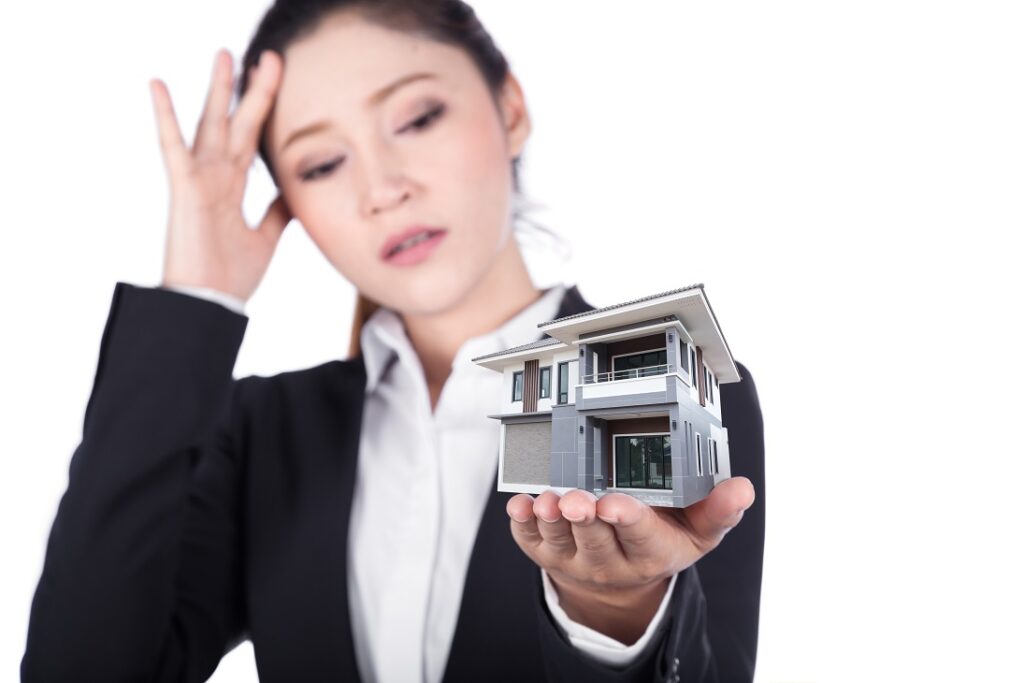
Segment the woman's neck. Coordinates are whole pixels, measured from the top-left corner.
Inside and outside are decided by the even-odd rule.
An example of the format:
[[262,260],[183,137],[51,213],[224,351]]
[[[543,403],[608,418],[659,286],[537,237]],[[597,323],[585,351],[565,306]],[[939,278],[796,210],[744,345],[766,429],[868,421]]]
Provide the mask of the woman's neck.
[[432,412],[436,407],[441,391],[449,375],[457,351],[467,339],[495,330],[540,297],[543,293],[533,285],[517,242],[511,235],[505,247],[479,284],[470,291],[457,305],[442,312],[428,315],[413,315],[403,314],[402,318],[407,334],[424,370]]

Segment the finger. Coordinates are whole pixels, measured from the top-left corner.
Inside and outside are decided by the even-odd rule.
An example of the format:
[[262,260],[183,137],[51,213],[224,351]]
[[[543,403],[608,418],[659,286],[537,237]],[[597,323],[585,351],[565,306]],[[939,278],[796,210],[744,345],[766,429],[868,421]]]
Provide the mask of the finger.
[[662,543],[658,543],[664,522],[651,507],[633,496],[619,492],[611,492],[602,496],[598,501],[596,507],[596,515],[611,526],[626,557],[632,561],[652,559],[663,553]]
[[246,165],[250,163],[256,151],[260,132],[267,116],[272,107],[283,68],[283,64],[279,55],[275,51],[267,50],[262,55],[253,72],[249,87],[229,124],[229,137],[228,150],[230,155]]
[[513,537],[521,546],[530,547],[536,547],[544,541],[538,529],[536,517],[533,512],[534,498],[528,494],[522,493],[511,497],[506,506],[506,510],[510,517],[510,523]]
[[570,560],[576,552],[576,546],[570,523],[563,518],[558,504],[560,496],[549,488],[535,498],[533,509],[539,531],[543,537],[545,546],[552,556]]
[[158,131],[158,137],[165,166],[172,179],[180,177],[187,168],[190,154],[182,136],[174,111],[172,102],[166,86],[162,80],[154,78],[149,81],[151,95],[154,107]]
[[559,504],[563,517],[569,521],[577,550],[576,555],[592,565],[607,564],[611,558],[622,554],[617,542],[614,529],[607,523],[597,518],[596,509],[597,497],[589,491],[574,489],[567,492],[561,497]]
[[232,58],[230,52],[222,48],[218,50],[215,57],[213,70],[205,104],[197,129],[194,145],[194,149],[213,152],[222,152],[226,143],[228,124],[227,117],[232,95]]
[[743,512],[752,505],[755,497],[753,486],[749,479],[737,476],[723,481],[714,487],[707,497],[683,510],[683,519],[692,532],[694,542],[702,552],[707,552],[716,546],[730,529],[736,526],[742,518]]
[[268,207],[258,227],[258,232],[272,245],[276,245],[280,238],[285,228],[293,217],[283,195],[279,193]]

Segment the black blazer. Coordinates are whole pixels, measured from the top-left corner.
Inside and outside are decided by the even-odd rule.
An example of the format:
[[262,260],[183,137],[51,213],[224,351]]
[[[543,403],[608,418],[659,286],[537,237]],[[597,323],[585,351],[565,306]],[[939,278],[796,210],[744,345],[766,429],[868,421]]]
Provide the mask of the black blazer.
[[[21,672],[24,681],[202,681],[210,677],[224,653],[251,638],[261,681],[359,681],[346,596],[346,546],[366,377],[361,356],[276,375],[235,378],[231,375],[248,320],[220,304],[169,290],[117,282],[102,339],[93,388],[85,410],[82,439],[71,457],[68,487],[59,502],[32,606]],[[558,629],[544,603],[539,571],[512,539],[505,505],[511,494],[492,491],[476,536],[444,681],[736,681],[752,679],[756,649],[764,528],[763,433],[756,388],[747,369],[738,363],[743,381],[720,386],[724,425],[729,427],[732,472],[752,479],[758,500],[718,548],[679,575],[665,622],[638,660],[618,671],[572,646]],[[593,309],[572,286],[562,301],[557,317]]]

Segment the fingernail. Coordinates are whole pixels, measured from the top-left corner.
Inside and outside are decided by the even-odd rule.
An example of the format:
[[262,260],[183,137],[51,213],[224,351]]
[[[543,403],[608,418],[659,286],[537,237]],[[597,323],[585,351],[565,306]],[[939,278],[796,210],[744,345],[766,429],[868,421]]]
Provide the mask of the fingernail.
[[511,512],[509,512],[509,516],[514,520],[519,523],[523,523],[527,521],[527,517],[521,517]]
[[584,515],[573,514],[569,514],[563,511],[562,516],[569,521],[575,523],[580,522],[584,520],[586,516]]

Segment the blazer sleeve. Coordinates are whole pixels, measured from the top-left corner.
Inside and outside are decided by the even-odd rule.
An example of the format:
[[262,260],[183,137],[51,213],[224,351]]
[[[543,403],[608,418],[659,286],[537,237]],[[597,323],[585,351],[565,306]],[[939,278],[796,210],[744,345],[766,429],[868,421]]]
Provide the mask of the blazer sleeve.
[[765,528],[765,452],[763,420],[754,378],[746,366],[737,361],[741,382],[719,385],[723,426],[728,429],[731,476],[745,476],[751,481],[755,491],[755,501],[745,513],[740,523],[726,535],[717,547],[697,562],[707,602],[708,616],[708,633],[721,681],[753,681],[757,650]]
[[707,634],[706,603],[695,564],[678,573],[670,599],[666,616],[642,651],[626,666],[614,666],[603,662],[574,646],[558,629],[546,605],[542,603],[538,616],[541,644],[547,681],[569,682],[586,680],[595,683],[680,683],[716,683],[718,679]]
[[51,528],[41,574],[31,605],[26,648],[21,664],[21,680],[204,681],[213,673],[224,653],[246,638],[240,575],[239,488],[241,465],[238,447],[239,406],[246,381],[232,378],[232,370],[249,319],[217,303],[161,288],[148,288],[117,282],[101,342],[97,370],[85,412],[82,437],[71,458],[68,482]]

